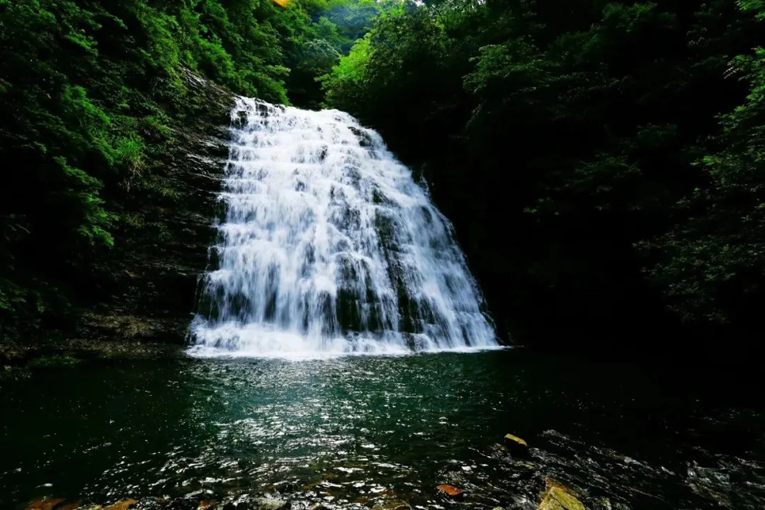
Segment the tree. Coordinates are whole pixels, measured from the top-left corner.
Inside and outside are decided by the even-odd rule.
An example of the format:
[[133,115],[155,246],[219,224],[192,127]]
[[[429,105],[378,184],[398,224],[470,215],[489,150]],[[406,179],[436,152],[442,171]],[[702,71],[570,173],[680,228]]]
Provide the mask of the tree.
[[[530,332],[544,344],[567,343],[572,336],[607,345],[618,328],[642,341],[653,330],[677,325],[675,312],[691,311],[689,302],[664,307],[663,293],[680,282],[685,269],[667,270],[682,248],[692,249],[691,237],[677,238],[688,214],[683,207],[697,187],[707,197],[712,165],[720,171],[723,146],[743,158],[753,134],[733,133],[730,120],[719,126],[717,116],[741,103],[747,92],[740,82],[726,78],[726,63],[739,54],[741,66],[755,57],[750,48],[760,45],[764,34],[752,7],[727,0],[705,4],[657,2],[608,2],[597,0],[554,3],[447,0],[404,6],[379,17],[362,49],[353,58],[345,57],[323,81],[329,104],[346,109],[380,131],[395,152],[428,177],[433,198],[455,225],[459,239],[482,286],[498,323],[528,340]],[[741,279],[732,286],[742,292],[746,271],[736,270]],[[745,239],[757,240],[754,224]],[[687,263],[701,263],[687,252]],[[701,222],[708,228],[714,223],[708,217]]]

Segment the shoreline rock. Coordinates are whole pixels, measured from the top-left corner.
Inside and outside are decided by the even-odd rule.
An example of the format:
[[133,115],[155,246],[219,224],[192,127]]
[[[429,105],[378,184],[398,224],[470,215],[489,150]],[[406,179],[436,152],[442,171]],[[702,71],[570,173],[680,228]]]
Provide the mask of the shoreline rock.
[[519,437],[512,434],[506,434],[504,437],[504,443],[507,450],[511,455],[519,457],[526,458],[530,457],[529,448],[527,442]]
[[542,496],[540,503],[536,510],[586,510],[586,508],[577,497],[577,495],[573,490],[558,482],[550,478],[546,479],[546,489]]

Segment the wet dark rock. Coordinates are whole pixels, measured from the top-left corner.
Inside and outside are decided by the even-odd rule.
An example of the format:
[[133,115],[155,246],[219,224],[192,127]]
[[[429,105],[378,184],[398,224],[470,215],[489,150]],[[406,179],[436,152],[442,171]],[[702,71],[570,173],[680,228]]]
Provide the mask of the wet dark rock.
[[504,445],[498,443],[494,443],[489,447],[492,455],[497,456],[501,456],[506,454],[507,450]]
[[513,464],[511,473],[510,474],[510,478],[513,480],[526,480],[530,479],[538,472],[538,468],[531,464],[523,462],[517,462]]
[[[181,497],[160,503],[159,504],[159,508],[166,510],[198,510],[199,501],[195,498],[191,499]],[[157,508],[157,505],[145,505],[140,508],[151,508],[149,509]]]
[[523,458],[527,458],[530,457],[529,449],[528,445],[526,441],[516,436],[511,434],[507,434],[504,438],[504,443],[507,450],[511,455]]
[[216,233],[212,226],[214,218],[220,211],[216,198],[220,189],[228,151],[230,112],[234,102],[233,94],[186,71],[186,81],[196,104],[204,106],[190,109],[186,119],[174,127],[173,140],[160,166],[152,171],[153,185],[163,191],[143,189],[146,184],[136,184],[137,189],[130,191],[120,227],[115,233],[115,246],[104,264],[102,273],[93,276],[102,294],[80,322],[76,336],[85,339],[118,339],[122,341],[156,341],[183,344],[194,307],[198,282],[207,265],[208,248]]
[[246,112],[240,110],[232,120],[232,125],[237,128],[241,129],[246,127],[248,121]]
[[363,147],[367,147],[371,146],[373,142],[371,136],[365,131],[361,129],[351,126],[350,130],[358,137],[360,146]]
[[127,499],[122,501],[121,501],[111,505],[107,506],[104,510],[127,510],[137,505],[138,501],[134,499]]
[[[39,370],[60,367],[71,367],[101,360],[136,359],[173,359],[185,356],[181,345],[164,343],[162,337],[152,341],[130,340],[115,331],[113,338],[107,339],[90,338],[66,339],[48,343],[34,343],[27,346],[21,351],[22,355],[11,360],[0,359],[0,383],[5,380],[13,380],[29,376],[30,369]],[[1,367],[3,363],[9,363],[16,366],[8,365]]]

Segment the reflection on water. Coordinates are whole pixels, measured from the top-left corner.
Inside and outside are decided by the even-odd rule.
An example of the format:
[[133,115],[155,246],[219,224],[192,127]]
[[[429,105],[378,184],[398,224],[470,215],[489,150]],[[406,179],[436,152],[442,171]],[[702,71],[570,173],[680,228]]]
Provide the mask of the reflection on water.
[[[748,409],[712,409],[680,392],[671,393],[653,380],[622,366],[592,366],[536,356],[516,350],[470,354],[437,354],[390,358],[345,358],[299,362],[272,360],[189,360],[166,362],[136,362],[40,371],[27,379],[4,385],[0,393],[0,506],[17,506],[44,494],[104,503],[124,498],[172,498],[232,500],[242,494],[276,494],[303,508],[322,500],[327,505],[373,507],[395,498],[423,508],[453,504],[534,508],[548,476],[576,488],[590,508],[760,508],[765,504],[765,419]],[[496,445],[508,431],[526,438],[532,447],[533,457],[529,463],[510,462]],[[440,483],[451,483],[466,490],[466,496],[459,504],[443,499],[433,488]]]

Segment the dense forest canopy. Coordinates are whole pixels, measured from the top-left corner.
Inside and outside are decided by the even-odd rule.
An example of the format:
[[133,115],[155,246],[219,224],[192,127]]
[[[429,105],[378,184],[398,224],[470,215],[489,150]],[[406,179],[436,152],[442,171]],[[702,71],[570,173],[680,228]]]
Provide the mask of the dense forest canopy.
[[502,334],[510,332],[525,342],[566,344],[575,336],[620,345],[626,336],[663,338],[667,331],[688,331],[691,337],[725,334],[745,342],[763,304],[765,264],[765,1],[753,0],[624,2],[596,0],[435,0],[420,2],[357,0],[295,0],[284,9],[267,0],[0,0],[0,157],[6,164],[6,183],[0,195],[0,335],[10,337],[60,323],[86,298],[92,275],[110,254],[115,233],[137,228],[130,210],[137,201],[172,200],[173,189],[161,177],[162,159],[174,142],[174,127],[206,108],[190,91],[185,73],[200,75],[236,93],[308,108],[331,107],[346,110],[381,133],[393,151],[426,179],[435,202],[451,220]]
[[322,80],[329,105],[348,111],[379,129],[394,151],[425,174],[436,202],[452,221],[500,326],[542,343],[577,344],[572,338],[600,339],[612,347],[633,339],[665,341],[670,327],[684,327],[692,344],[702,332],[719,342],[718,332],[741,339],[758,323],[765,281],[764,149],[765,137],[764,2],[707,1],[612,2],[593,0],[559,2],[444,0],[397,7],[382,14],[366,37]]

